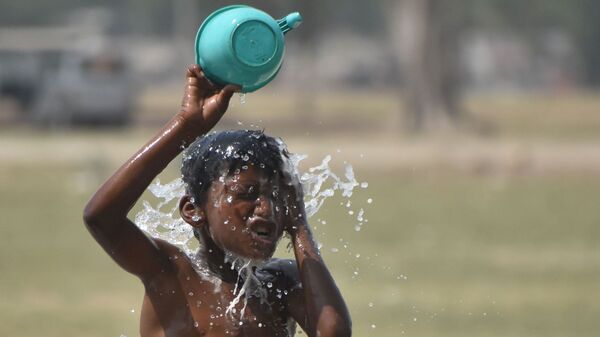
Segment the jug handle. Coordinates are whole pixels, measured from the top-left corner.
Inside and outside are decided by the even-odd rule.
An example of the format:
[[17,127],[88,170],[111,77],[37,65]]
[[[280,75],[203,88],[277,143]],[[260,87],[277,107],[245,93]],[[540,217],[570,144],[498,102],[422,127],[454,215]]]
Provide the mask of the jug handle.
[[283,34],[285,34],[291,30],[299,26],[302,22],[302,17],[299,12],[295,12],[289,14],[285,17],[281,19],[277,20],[277,22],[282,31]]

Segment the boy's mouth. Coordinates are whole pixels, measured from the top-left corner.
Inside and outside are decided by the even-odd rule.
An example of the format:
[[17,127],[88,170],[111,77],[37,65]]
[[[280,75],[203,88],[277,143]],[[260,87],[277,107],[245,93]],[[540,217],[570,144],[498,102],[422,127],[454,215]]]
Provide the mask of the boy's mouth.
[[276,232],[275,227],[276,227],[274,223],[263,218],[258,217],[254,217],[250,219],[249,228],[253,238],[266,243],[271,243],[275,240]]

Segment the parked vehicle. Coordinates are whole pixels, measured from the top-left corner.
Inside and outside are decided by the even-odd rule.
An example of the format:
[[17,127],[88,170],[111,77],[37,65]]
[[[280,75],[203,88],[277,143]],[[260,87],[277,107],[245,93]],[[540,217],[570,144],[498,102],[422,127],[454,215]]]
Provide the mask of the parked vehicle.
[[100,36],[87,36],[83,39],[77,29],[72,28],[22,28],[0,29],[0,95],[12,97],[23,109],[23,119],[44,126],[56,126],[81,124],[98,125],[125,125],[131,120],[133,96],[131,73],[125,58],[118,50],[109,48],[108,38]]
[[79,53],[73,53],[62,57],[55,72],[50,72],[45,75],[36,100],[31,113],[31,120],[40,125],[68,125],[79,124],[124,125],[130,121],[132,106],[132,92],[129,73],[124,59],[115,55],[108,54],[86,55]]

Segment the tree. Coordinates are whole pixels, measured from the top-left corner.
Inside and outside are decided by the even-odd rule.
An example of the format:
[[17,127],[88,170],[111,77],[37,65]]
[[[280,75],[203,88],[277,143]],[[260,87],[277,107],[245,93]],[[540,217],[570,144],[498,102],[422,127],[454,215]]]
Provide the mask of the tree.
[[435,0],[399,0],[391,3],[388,20],[392,32],[392,38],[405,79],[407,122],[409,129],[416,132],[449,128],[456,124],[461,116],[460,99],[460,72],[458,40],[462,29],[461,21],[452,14],[457,11],[450,5],[457,4],[453,1]]

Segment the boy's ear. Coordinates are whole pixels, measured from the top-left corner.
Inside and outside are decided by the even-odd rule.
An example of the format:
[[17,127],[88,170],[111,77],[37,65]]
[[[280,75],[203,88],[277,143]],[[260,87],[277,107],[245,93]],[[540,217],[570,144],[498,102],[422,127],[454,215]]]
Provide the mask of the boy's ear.
[[187,195],[181,198],[179,202],[179,206],[180,214],[183,220],[187,223],[194,227],[199,228],[203,226],[206,222],[206,218],[203,210],[196,207],[191,201],[191,197]]

